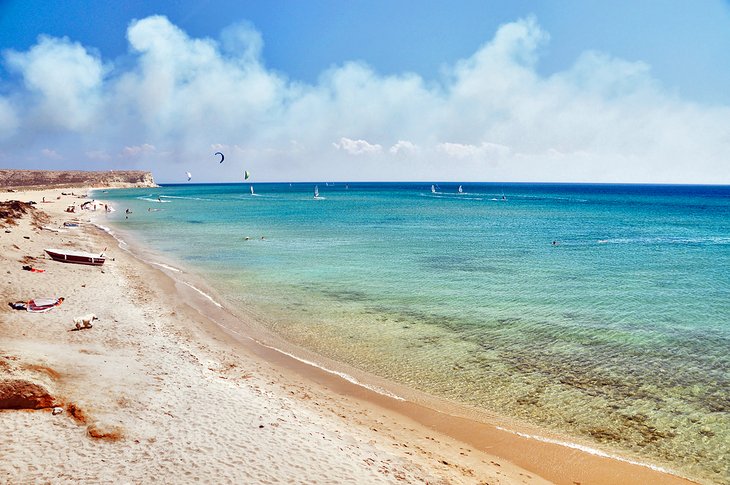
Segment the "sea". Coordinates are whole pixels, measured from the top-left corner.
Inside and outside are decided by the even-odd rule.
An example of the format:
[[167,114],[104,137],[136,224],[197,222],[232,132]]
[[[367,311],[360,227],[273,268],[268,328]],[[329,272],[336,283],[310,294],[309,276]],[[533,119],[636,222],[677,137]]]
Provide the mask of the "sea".
[[730,187],[658,185],[322,182],[318,183],[172,184],[154,188],[96,191],[93,196],[110,202],[116,210],[101,221],[203,276],[230,307],[248,310],[263,326],[297,346],[410,389],[535,426],[597,452],[607,452],[711,483],[730,483]]

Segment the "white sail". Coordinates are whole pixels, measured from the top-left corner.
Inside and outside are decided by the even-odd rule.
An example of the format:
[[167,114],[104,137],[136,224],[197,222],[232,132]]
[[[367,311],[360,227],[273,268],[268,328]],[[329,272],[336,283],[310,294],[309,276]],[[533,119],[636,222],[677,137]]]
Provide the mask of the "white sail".
[[250,185],[250,189],[251,195],[255,195],[253,185]]
[[458,189],[458,193],[461,193],[459,194],[463,193],[463,190],[462,185],[459,185]]
[[433,184],[431,187],[431,193],[436,193],[435,187]]
[[314,196],[315,198],[319,198],[319,195],[318,186],[315,186],[314,191]]

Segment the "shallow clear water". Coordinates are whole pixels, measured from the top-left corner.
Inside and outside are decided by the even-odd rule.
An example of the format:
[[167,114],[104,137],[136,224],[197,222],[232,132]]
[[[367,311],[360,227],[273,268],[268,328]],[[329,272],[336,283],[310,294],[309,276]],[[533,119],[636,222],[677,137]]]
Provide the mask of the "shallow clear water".
[[[172,185],[154,189],[115,190],[95,195],[112,202],[118,210],[109,216],[110,224],[134,233],[139,239],[203,272],[231,304],[254,309],[264,324],[297,344],[408,386],[483,409],[509,415],[701,477],[730,483],[730,241],[730,187],[491,184],[464,184],[464,194],[457,194],[457,184],[439,184],[434,195],[429,184],[335,184],[319,183],[321,201],[313,198],[313,184],[255,184],[257,196],[251,196],[248,185]],[[133,210],[125,220],[124,208]]]

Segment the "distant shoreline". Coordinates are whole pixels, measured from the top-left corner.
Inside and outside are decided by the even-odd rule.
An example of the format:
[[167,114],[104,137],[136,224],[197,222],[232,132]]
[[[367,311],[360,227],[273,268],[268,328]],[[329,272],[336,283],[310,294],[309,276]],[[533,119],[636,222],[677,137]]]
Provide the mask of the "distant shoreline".
[[157,187],[151,172],[138,170],[81,171],[77,170],[28,170],[0,169],[0,189],[11,191],[16,190],[36,190],[66,188],[123,188],[146,187]]

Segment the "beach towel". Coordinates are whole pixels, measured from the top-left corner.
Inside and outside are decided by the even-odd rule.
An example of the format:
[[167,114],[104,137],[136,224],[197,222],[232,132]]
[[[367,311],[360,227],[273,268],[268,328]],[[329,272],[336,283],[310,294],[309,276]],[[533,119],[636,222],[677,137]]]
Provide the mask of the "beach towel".
[[61,304],[65,298],[62,297],[58,298],[39,298],[28,301],[26,308],[28,312],[46,312]]
[[46,270],[34,268],[32,266],[26,265],[21,268],[24,270],[37,273],[44,273],[45,271]]

